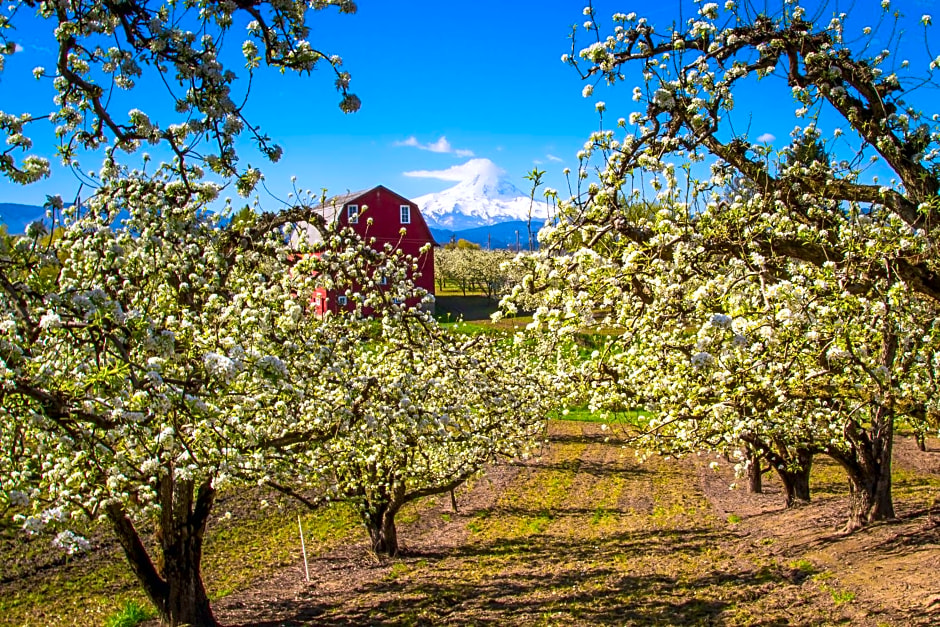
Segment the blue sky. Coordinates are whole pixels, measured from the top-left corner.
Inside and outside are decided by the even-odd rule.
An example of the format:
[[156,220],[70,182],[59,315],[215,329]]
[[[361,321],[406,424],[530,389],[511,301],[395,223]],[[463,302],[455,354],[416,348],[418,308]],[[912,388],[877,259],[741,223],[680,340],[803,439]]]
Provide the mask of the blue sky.
[[[352,89],[364,102],[361,111],[351,115],[340,113],[331,75],[321,70],[306,78],[264,72],[255,82],[248,115],[286,149],[282,163],[269,165],[247,145],[242,153],[243,162],[262,166],[269,188],[282,198],[290,189],[290,176],[297,176],[300,188],[338,192],[383,184],[411,198],[455,184],[432,175],[477,157],[493,160],[519,188],[528,189],[523,176],[535,166],[547,171],[546,184],[564,191],[563,167],[577,167],[576,153],[598,123],[595,101],[605,100],[610,120],[626,116],[638,106],[629,99],[634,80],[611,89],[601,86],[587,100],[580,95],[583,85],[575,72],[559,60],[569,50],[571,25],[584,22],[582,0],[443,2],[439,0],[360,0],[357,15],[320,12],[313,17],[311,40],[321,49],[340,55],[352,77]],[[50,49],[45,49],[35,30],[24,31],[23,50],[9,58],[0,79],[0,111],[52,111],[49,88],[38,83],[29,75],[35,65],[53,66]],[[791,101],[755,91],[741,95],[738,105],[754,136],[766,133],[784,140],[793,124]],[[0,201],[40,204],[48,193],[73,194],[78,184],[71,173],[58,167],[52,179],[26,187],[0,182]],[[656,24],[667,24],[677,17],[677,2],[646,3],[633,0],[593,2],[600,17],[619,11],[636,11]],[[921,14],[936,9],[937,0],[896,0],[892,3],[916,23]],[[836,1],[832,8],[875,16],[880,13],[877,0]],[[145,109],[154,95],[145,87],[132,93],[127,104]],[[419,170],[432,176],[407,176]]]

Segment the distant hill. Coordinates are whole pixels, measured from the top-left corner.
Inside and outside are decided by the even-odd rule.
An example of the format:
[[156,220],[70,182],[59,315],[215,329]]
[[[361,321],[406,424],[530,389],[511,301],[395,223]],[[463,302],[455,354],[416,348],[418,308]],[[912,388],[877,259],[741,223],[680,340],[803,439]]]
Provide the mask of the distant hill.
[[[528,250],[528,229],[526,221],[509,221],[500,223],[456,231],[436,228],[430,229],[437,243],[442,246],[451,241],[462,239],[475,243],[484,248],[522,250]],[[534,218],[532,222],[532,228],[533,240],[544,223],[544,219]],[[533,247],[537,249],[537,242],[533,241]]]
[[12,203],[0,203],[0,223],[6,224],[8,233],[13,234],[20,234],[24,233],[27,226],[34,221],[45,219],[45,209],[41,206]]
[[[23,234],[30,223],[39,220],[46,221],[46,209],[41,206],[12,203],[0,203],[0,224],[7,225],[7,232],[12,235]],[[127,218],[129,214],[123,210],[116,215],[111,227],[120,226],[121,222]],[[223,227],[228,225],[230,218],[224,218],[219,220],[219,226]],[[71,203],[66,203],[66,206],[71,206]]]

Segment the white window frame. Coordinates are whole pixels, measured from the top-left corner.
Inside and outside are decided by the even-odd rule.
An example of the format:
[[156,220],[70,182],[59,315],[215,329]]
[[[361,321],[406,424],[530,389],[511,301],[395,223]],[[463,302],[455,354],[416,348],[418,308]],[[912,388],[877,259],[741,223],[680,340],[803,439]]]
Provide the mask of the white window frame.
[[411,205],[400,205],[400,220],[401,224],[411,224]]
[[347,216],[349,224],[358,224],[359,218],[359,205],[347,205]]
[[337,297],[337,304],[340,306],[346,306],[348,302],[348,298],[344,295],[340,295],[338,296]]

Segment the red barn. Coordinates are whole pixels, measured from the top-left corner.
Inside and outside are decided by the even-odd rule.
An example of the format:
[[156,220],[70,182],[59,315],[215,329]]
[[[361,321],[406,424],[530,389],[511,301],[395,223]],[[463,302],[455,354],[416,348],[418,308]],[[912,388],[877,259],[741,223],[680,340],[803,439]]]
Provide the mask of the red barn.
[[[425,290],[431,295],[435,294],[433,237],[418,207],[415,203],[381,185],[374,188],[336,196],[327,200],[318,209],[326,219],[352,228],[357,234],[365,239],[375,238],[374,248],[380,249],[387,243],[418,260],[418,274],[412,277],[415,285]],[[327,311],[335,311],[352,308],[345,295],[330,293],[321,288],[314,302],[316,314],[321,316]],[[308,237],[319,239],[319,233],[314,229],[307,228]],[[421,248],[429,244],[428,250],[422,253]]]

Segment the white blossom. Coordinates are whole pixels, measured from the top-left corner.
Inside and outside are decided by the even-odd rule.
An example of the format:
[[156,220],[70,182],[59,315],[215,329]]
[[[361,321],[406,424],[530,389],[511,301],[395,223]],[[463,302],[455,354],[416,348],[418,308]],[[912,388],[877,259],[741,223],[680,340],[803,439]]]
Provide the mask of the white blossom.
[[76,534],[70,530],[66,530],[57,534],[53,541],[54,546],[66,552],[66,554],[71,555],[88,552],[91,548],[90,542],[85,538]]

